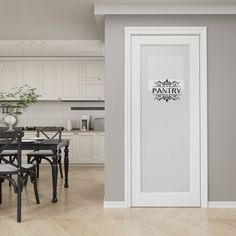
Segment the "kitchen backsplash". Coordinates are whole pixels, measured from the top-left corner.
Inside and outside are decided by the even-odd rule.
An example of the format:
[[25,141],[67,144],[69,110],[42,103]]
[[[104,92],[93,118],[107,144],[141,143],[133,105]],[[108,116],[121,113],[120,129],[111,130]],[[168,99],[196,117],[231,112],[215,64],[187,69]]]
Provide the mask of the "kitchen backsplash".
[[[104,107],[104,102],[55,102],[45,101],[39,102],[29,107],[23,114],[19,116],[17,126],[23,126],[21,127],[30,126],[61,126],[66,127],[67,120],[73,120],[73,128],[79,128],[79,122],[82,114],[87,114],[91,115],[91,125],[93,125],[93,120],[98,117],[104,117],[104,110],[71,110],[71,107]],[[6,115],[1,114],[1,118],[2,117]]]

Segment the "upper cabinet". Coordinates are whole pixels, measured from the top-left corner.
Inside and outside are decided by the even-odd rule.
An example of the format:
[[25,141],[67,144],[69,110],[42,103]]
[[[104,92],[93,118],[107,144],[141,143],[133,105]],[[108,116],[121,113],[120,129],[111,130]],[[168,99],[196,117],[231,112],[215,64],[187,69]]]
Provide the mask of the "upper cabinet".
[[104,84],[103,82],[89,81],[83,81],[83,100],[104,100]]
[[51,61],[44,61],[39,63],[40,69],[40,82],[39,91],[41,95],[40,100],[56,100],[60,99],[60,78],[61,80],[60,73],[61,75],[60,67],[57,62]]
[[34,88],[36,88],[36,92],[40,95],[39,100],[58,100],[59,98],[60,75],[58,63],[53,61],[20,61],[18,66],[22,69],[23,73],[21,86],[22,85],[28,85]]
[[84,72],[82,89],[83,93],[82,95],[83,100],[104,100],[104,61],[98,61],[92,60],[90,61],[85,61],[84,64]]
[[84,61],[84,80],[91,80],[100,81],[104,80],[104,61],[98,60],[93,60],[89,61]]
[[82,73],[82,63],[77,61],[68,61],[66,62],[62,62],[61,65],[62,74],[61,85],[61,99],[64,100],[80,100],[82,99],[81,92],[81,82],[83,74]]
[[39,92],[40,80],[39,72],[40,68],[38,63],[33,61],[32,62],[28,61],[26,62],[22,61],[24,62],[20,62],[20,65],[23,71],[23,77],[22,82],[23,80],[23,85],[28,85],[32,87],[37,89],[37,92]]
[[23,70],[19,63],[15,62],[0,62],[0,91],[3,92],[9,92],[13,89],[12,88],[21,86],[23,82]]
[[37,89],[37,93],[41,95],[39,100],[104,100],[104,60],[97,59],[79,60],[45,60],[22,60],[15,62],[0,62],[0,91],[9,91],[14,87],[18,87],[24,85],[29,85]]

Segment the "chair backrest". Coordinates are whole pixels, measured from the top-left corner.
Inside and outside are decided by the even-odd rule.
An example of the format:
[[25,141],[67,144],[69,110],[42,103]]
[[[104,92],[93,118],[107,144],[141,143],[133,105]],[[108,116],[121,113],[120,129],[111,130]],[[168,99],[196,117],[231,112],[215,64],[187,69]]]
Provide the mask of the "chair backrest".
[[[0,131],[0,153],[1,155],[2,151],[7,150],[13,150],[11,149],[17,150],[17,164],[15,164],[6,159],[2,156],[0,155],[0,160],[2,160],[6,163],[11,165],[19,169],[23,168],[20,166],[22,165],[21,160],[21,152],[22,138],[24,135],[24,131],[23,133],[22,129],[17,129],[13,131]],[[10,146],[14,144],[14,147],[10,147]]]
[[[65,129],[62,127],[37,127],[36,129],[37,133],[37,137],[40,137],[40,133],[41,134],[48,139],[53,139],[58,138],[61,142],[62,131]],[[53,135],[51,136],[48,135],[48,132],[53,132]]]

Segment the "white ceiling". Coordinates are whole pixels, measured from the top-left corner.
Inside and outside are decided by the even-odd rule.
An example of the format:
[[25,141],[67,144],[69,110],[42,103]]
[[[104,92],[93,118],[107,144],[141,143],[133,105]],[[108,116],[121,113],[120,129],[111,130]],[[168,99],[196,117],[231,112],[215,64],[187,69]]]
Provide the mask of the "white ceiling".
[[[15,48],[14,53],[18,52],[17,54],[22,55],[22,48],[25,48],[23,54],[31,55],[33,46],[23,47],[19,47],[18,45],[20,41],[25,40],[26,44],[36,40],[78,40],[77,51],[76,55],[86,54],[80,50],[84,40],[90,40],[89,44],[92,50],[95,55],[102,55],[102,46],[98,44],[96,40],[102,39],[102,27],[96,27],[96,23],[99,25],[95,20],[94,11],[94,5],[97,4],[175,4],[236,4],[236,0],[0,0],[0,55],[12,53],[10,49]],[[44,55],[42,49],[51,46],[50,42],[48,42],[43,46],[34,47]],[[63,53],[67,55],[71,48],[67,48]],[[6,40],[15,40],[13,41],[6,45]],[[56,45],[53,53],[57,54]]]
[[68,21],[72,20],[89,21],[93,18],[93,0],[0,0],[0,19],[9,20],[13,20],[15,19],[23,21],[26,20],[64,20]]

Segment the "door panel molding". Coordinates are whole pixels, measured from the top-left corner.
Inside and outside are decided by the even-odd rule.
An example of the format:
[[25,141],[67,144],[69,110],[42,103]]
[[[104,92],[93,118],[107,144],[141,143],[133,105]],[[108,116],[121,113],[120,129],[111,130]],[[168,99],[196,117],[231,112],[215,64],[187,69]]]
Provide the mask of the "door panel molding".
[[131,130],[132,124],[131,117],[132,111],[131,100],[131,52],[132,36],[140,36],[151,35],[156,36],[161,35],[180,36],[198,36],[200,41],[200,88],[200,118],[200,161],[201,165],[200,169],[201,201],[201,207],[208,208],[208,158],[207,135],[207,28],[205,27],[125,27],[125,76],[125,137],[124,141],[125,151],[125,200],[127,207],[131,207],[131,138]]

